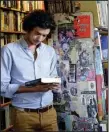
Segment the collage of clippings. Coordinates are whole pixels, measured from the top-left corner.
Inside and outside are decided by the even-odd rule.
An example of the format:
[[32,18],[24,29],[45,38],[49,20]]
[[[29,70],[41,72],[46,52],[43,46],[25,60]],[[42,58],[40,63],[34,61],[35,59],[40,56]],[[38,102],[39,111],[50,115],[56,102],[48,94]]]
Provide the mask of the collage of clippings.
[[[75,36],[75,32],[73,29],[73,25],[70,20],[70,23],[65,23],[59,24],[53,37],[53,46],[56,52],[58,57],[57,66],[57,70],[59,77],[61,77],[62,81],[61,88],[61,92],[55,92],[54,95],[54,106],[57,112],[58,116],[58,120],[59,130],[74,131],[89,131],[96,130],[98,123],[96,116],[97,118],[97,100],[96,93],[95,72],[94,63],[93,50],[93,46],[94,44],[91,38],[83,39],[77,39]],[[58,17],[55,18],[58,19]]]
[[94,64],[93,49],[93,41],[90,39],[81,39],[80,41],[80,39],[76,41],[76,47],[78,54],[77,59],[78,57],[77,62],[77,80],[80,81],[91,81],[95,80],[95,71]]

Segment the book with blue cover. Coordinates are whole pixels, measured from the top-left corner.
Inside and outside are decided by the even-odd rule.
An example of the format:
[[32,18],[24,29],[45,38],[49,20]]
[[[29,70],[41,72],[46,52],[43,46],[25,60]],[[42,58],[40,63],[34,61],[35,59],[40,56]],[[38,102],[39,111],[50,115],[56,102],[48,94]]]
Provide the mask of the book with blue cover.
[[102,50],[108,49],[108,36],[101,35],[103,36],[100,37],[101,41],[101,46]]
[[106,60],[108,59],[108,36],[106,36],[102,35],[100,39],[101,39],[101,46],[103,59]]

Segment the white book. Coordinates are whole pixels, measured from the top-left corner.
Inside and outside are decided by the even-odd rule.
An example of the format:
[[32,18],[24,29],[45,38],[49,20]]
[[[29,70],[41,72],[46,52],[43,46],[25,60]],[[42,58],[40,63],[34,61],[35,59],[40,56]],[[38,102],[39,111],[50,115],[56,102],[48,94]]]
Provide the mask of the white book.
[[35,86],[42,83],[57,83],[61,84],[61,78],[38,78],[40,79],[33,80],[26,82],[25,81],[25,86],[32,87],[30,86]]
[[61,78],[41,78],[41,82],[44,83],[59,83],[60,85],[61,81]]

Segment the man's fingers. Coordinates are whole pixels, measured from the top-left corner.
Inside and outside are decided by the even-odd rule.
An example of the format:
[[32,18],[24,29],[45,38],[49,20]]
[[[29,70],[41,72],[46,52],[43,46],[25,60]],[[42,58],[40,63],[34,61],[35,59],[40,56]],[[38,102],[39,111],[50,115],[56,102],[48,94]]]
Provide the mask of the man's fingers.
[[62,85],[55,83],[56,84],[51,83],[53,84],[49,83],[44,83],[40,85],[40,88],[45,91],[48,90],[56,90],[62,87],[60,86]]

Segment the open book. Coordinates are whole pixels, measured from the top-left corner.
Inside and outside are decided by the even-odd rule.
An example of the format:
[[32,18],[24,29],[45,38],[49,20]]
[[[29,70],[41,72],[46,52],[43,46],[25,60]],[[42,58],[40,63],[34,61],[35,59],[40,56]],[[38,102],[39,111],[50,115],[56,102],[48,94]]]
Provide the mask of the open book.
[[34,86],[35,86],[42,83],[57,83],[61,84],[61,78],[40,78],[35,80],[34,80],[26,82],[25,81],[25,86],[29,86],[27,87],[31,86],[29,87]]

